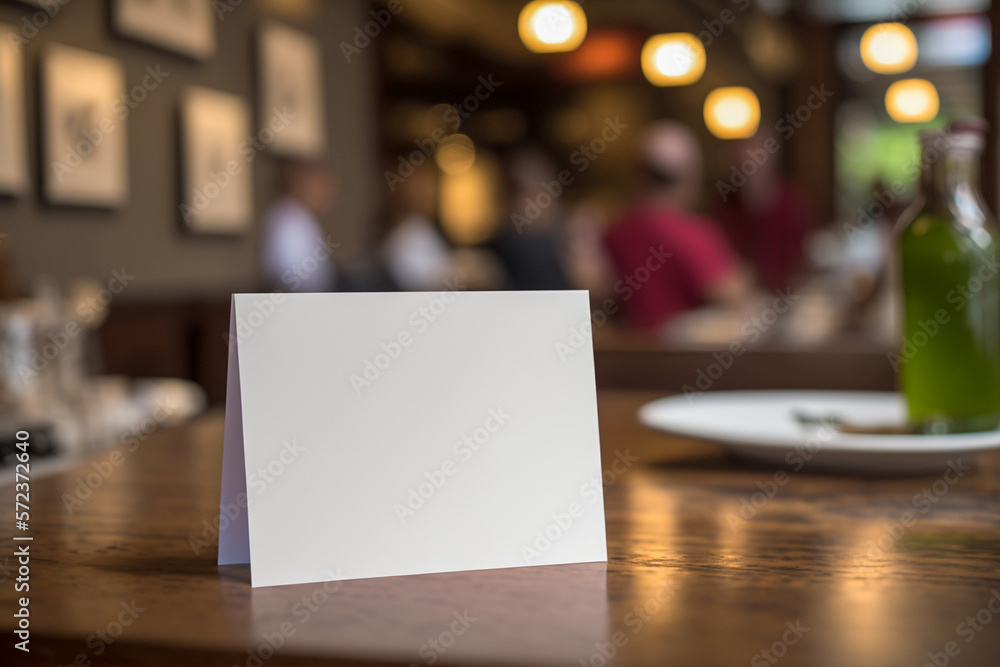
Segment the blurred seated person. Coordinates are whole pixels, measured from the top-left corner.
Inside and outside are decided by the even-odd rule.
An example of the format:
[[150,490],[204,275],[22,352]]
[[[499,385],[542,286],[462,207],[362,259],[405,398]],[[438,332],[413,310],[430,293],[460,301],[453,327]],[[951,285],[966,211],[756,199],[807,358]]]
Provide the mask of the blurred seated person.
[[634,327],[667,336],[671,322],[683,313],[707,306],[717,306],[734,312],[746,307],[754,295],[751,283],[722,231],[713,221],[692,212],[702,184],[702,153],[696,138],[686,127],[676,122],[660,121],[647,127],[640,138],[635,201],[606,233],[604,241],[618,272],[614,298],[622,305],[627,323]]
[[433,165],[428,161],[396,186],[391,196],[390,228],[380,247],[380,256],[390,278],[398,289],[406,291],[440,290],[445,280],[452,276],[451,248],[439,230],[434,218],[436,211],[436,173]]
[[571,287],[563,268],[561,228],[565,221],[558,190],[564,187],[558,180],[558,172],[553,163],[541,149],[533,146],[522,146],[513,150],[507,157],[504,164],[505,204],[503,212],[506,217],[500,222],[499,232],[486,246],[496,255],[505,275],[504,288],[514,290],[565,290]]
[[487,289],[495,287],[498,280],[495,262],[483,252],[475,249],[454,249],[441,232],[435,220],[437,201],[437,172],[433,163],[427,162],[398,184],[390,195],[389,230],[379,246],[379,258],[391,288],[406,291],[436,291],[444,289]]
[[714,212],[736,250],[755,272],[757,282],[770,291],[787,289],[799,282],[806,267],[806,237],[814,225],[812,212],[804,200],[782,172],[778,140],[771,131],[762,129],[752,138],[727,142],[730,170],[718,187],[720,198]]
[[337,271],[332,255],[334,246],[318,218],[329,209],[336,196],[336,179],[330,170],[319,163],[288,161],[280,166],[280,195],[263,213],[260,258],[264,289],[294,292],[321,292],[336,289]]

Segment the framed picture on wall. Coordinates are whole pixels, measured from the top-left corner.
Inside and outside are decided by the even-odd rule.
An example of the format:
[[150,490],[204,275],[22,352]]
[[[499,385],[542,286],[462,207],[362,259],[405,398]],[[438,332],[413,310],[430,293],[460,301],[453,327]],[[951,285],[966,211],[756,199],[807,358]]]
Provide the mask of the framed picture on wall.
[[180,211],[185,227],[193,232],[211,234],[238,234],[246,232],[251,226],[253,217],[252,172],[246,138],[250,135],[251,112],[249,104],[237,95],[195,86],[186,88],[182,95],[180,119],[181,133],[182,197]]
[[41,156],[44,195],[50,203],[103,207],[119,207],[127,201],[128,193],[127,120],[120,101],[125,92],[125,72],[122,63],[114,58],[59,44],[51,44],[46,47],[41,64],[41,81],[43,148]]
[[320,42],[310,35],[273,21],[267,21],[262,24],[259,35],[258,53],[259,91],[258,126],[274,128],[274,136],[268,147],[276,153],[290,157],[310,159],[322,156],[326,149],[326,120],[324,82],[322,71],[323,52]]
[[215,18],[212,7],[212,0],[114,0],[112,6],[112,20],[116,31],[121,35],[141,41],[199,60],[204,60],[212,56],[215,50]]
[[25,113],[25,89],[23,56],[15,38],[19,36],[14,26],[0,23],[0,192],[13,195],[23,194],[29,184],[27,157]]

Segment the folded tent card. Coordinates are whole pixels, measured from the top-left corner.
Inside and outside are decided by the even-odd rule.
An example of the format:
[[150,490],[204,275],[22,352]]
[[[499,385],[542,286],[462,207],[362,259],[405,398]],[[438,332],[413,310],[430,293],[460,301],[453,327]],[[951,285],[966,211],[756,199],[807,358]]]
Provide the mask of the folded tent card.
[[590,315],[587,292],[446,292],[423,293],[237,294],[232,299],[219,547],[219,564],[250,563],[252,586],[262,586],[388,576],[599,561],[607,560]]

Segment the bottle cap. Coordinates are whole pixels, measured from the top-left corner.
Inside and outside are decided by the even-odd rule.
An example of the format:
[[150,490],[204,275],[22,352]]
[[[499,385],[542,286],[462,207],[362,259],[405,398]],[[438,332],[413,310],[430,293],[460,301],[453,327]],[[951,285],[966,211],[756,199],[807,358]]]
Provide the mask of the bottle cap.
[[948,132],[952,134],[972,134],[985,135],[989,129],[989,123],[985,119],[978,117],[965,117],[967,118],[958,119],[952,122],[948,127]]
[[985,119],[977,117],[966,117],[952,122],[946,127],[918,132],[919,140],[925,151],[932,148],[938,151],[959,150],[967,151],[971,150],[976,151],[983,149],[986,133],[989,129],[989,124]]

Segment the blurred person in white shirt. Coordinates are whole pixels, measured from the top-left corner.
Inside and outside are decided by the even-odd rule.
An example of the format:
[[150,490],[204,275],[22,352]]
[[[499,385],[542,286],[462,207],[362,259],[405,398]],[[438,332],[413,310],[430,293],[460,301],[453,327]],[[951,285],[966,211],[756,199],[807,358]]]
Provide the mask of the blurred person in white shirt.
[[380,256],[387,272],[397,288],[406,291],[420,291],[441,289],[445,281],[453,276],[452,249],[439,230],[434,218],[436,211],[437,178],[434,167],[428,164],[418,168],[403,182],[399,184],[391,199],[390,230],[381,243]]
[[337,269],[332,255],[335,245],[318,218],[329,209],[336,197],[336,178],[328,168],[318,163],[289,161],[281,165],[281,193],[263,214],[260,252],[261,272],[265,289],[295,292],[318,292],[333,291],[337,286]]

